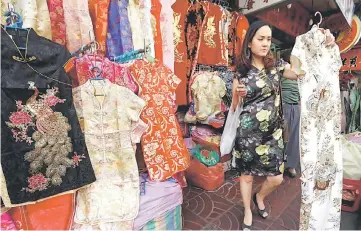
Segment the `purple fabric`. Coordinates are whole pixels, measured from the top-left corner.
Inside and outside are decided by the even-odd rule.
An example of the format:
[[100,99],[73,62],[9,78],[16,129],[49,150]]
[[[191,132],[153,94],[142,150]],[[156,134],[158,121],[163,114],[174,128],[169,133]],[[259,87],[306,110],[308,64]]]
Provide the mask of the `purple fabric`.
[[106,41],[107,52],[106,53],[107,57],[116,57],[121,55],[129,51],[133,50],[132,34],[130,24],[128,17],[128,0],[110,0],[108,12],[108,31]]
[[145,180],[141,175],[140,180],[141,185],[145,183],[145,195],[140,195],[140,207],[138,215],[134,221],[134,230],[139,230],[150,221],[155,218],[160,216],[166,212],[182,204],[183,200],[182,190],[179,184],[170,181],[158,182],[152,182],[149,178]]

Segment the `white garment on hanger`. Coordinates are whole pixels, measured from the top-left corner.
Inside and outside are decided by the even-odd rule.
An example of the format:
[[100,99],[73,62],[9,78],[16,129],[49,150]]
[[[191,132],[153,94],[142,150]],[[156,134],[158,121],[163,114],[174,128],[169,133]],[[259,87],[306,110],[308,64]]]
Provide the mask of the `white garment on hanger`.
[[324,43],[325,37],[322,31],[315,26],[308,33],[296,37],[296,43],[293,49],[291,58],[292,68],[300,68],[301,72],[305,72],[305,76],[299,80],[299,86],[301,101],[300,141],[302,181],[302,190],[300,224],[300,230],[339,230],[340,226],[340,217],[341,213],[343,169],[342,154],[340,146],[341,120],[341,108],[339,80],[339,71],[342,64],[339,49],[337,45],[326,47]]

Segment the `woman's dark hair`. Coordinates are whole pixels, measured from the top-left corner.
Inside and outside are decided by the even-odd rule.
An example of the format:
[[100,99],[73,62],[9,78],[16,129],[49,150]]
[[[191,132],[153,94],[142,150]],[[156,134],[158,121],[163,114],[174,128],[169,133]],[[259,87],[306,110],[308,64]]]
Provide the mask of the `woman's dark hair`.
[[[248,46],[252,41],[257,31],[264,26],[270,26],[266,23],[262,21],[254,21],[250,26],[245,36],[242,47],[242,51],[240,55],[236,59],[236,65],[239,77],[242,78],[246,76],[248,72],[252,67],[252,54],[251,50]],[[275,61],[271,52],[270,50],[269,52],[263,59],[264,65],[267,72],[269,72],[275,65]]]

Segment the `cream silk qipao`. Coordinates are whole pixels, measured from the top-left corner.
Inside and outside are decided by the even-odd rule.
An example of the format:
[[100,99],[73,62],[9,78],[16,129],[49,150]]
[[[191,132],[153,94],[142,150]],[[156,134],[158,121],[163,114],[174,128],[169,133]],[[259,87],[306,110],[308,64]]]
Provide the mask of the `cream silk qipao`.
[[292,53],[291,61],[292,67],[299,74],[305,74],[305,76],[299,80],[299,86],[301,101],[300,138],[302,196],[301,205],[300,226],[300,230],[339,230],[340,226],[341,203],[342,197],[342,173],[343,169],[342,154],[339,141],[341,130],[341,104],[339,82],[339,71],[342,64],[339,49],[337,45],[327,46],[325,44],[326,37],[323,31],[315,26],[307,33],[297,37]]
[[139,180],[138,169],[136,161],[134,143],[139,142],[141,134],[148,128],[145,126],[141,133],[137,130],[138,137],[134,136],[133,131],[134,126],[142,122],[139,118],[140,113],[146,104],[144,100],[135,95],[132,91],[124,87],[116,85],[106,79],[103,81],[90,80],[73,90],[74,103],[80,123],[85,135],[86,144],[88,148],[90,157],[96,176],[96,182],[88,187],[79,190],[77,197],[77,205],[74,219],[75,223],[102,229],[106,231],[110,227],[115,228],[117,223],[123,229],[131,229],[133,220],[137,216],[139,208]]

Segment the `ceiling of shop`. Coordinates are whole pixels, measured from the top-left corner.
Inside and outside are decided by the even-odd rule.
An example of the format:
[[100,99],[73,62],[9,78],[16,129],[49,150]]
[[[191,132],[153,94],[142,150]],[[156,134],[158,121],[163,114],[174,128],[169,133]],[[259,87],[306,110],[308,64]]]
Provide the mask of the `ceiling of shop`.
[[[296,1],[299,3],[310,12],[316,11],[325,12],[330,12],[337,11],[338,9],[337,2],[336,4],[335,0],[298,0],[300,1]],[[361,3],[361,0],[354,0],[355,4],[356,5],[360,3]],[[312,8],[312,3],[313,5],[313,11]]]

